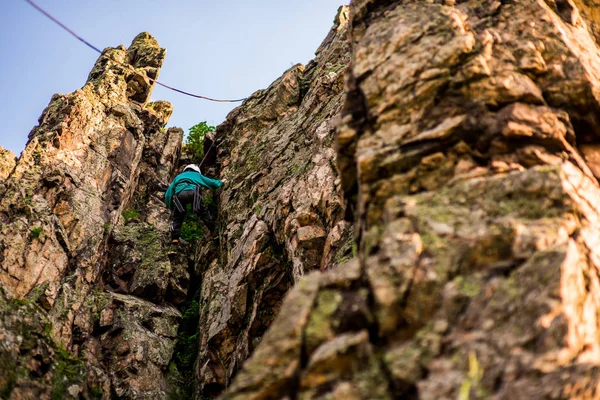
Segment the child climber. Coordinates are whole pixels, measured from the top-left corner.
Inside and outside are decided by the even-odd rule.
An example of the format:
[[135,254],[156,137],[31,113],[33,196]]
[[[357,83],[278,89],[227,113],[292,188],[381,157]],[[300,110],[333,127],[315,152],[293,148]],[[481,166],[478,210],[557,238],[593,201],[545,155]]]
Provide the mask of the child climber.
[[186,215],[186,205],[191,204],[194,213],[199,216],[208,229],[212,232],[215,227],[215,223],[208,209],[202,200],[200,192],[200,187],[204,187],[212,189],[219,189],[226,181],[217,180],[209,178],[203,175],[199,167],[195,164],[191,164],[186,166],[181,174],[177,175],[166,191],[165,196],[165,201],[168,208],[173,210],[171,230],[171,243],[176,244],[181,243],[180,234],[182,225]]

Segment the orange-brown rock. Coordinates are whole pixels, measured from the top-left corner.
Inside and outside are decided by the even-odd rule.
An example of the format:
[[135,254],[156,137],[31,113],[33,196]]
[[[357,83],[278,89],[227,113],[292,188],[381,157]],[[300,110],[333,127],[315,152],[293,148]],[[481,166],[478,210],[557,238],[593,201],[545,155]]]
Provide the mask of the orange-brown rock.
[[598,169],[600,53],[595,35],[595,7],[584,1],[398,1],[354,0],[351,5],[352,60],[346,85],[347,102],[338,133],[338,158],[347,200],[358,225],[358,259],[327,273],[311,275],[291,292],[271,328],[222,399],[296,398],[301,399],[454,399],[459,398],[526,399],[598,398],[600,380],[598,244],[600,236]]
[[335,161],[335,125],[344,104],[343,77],[349,61],[348,28],[348,7],[341,7],[329,34],[317,51],[316,58],[305,66],[295,65],[268,88],[255,93],[240,107],[234,110],[217,130],[215,139],[219,154],[207,156],[207,166],[215,159],[221,177],[229,181],[220,191],[219,201],[220,227],[217,239],[200,249],[197,268],[202,277],[199,359],[196,363],[197,396],[213,396],[221,392],[259,343],[278,312],[284,295],[293,284],[310,271],[330,268],[352,257],[351,224],[345,221],[341,184]]
[[18,161],[2,152],[8,176],[0,185],[0,398],[191,398],[258,399],[599,399],[600,375],[600,211],[600,56],[597,6],[582,0],[475,1],[357,0],[342,8],[312,63],[294,66],[268,88],[252,94],[206,141],[205,173],[228,180],[218,193],[204,200],[219,213],[218,229],[196,243],[195,253],[167,250],[169,212],[162,203],[162,191],[179,166],[182,130],[163,128],[173,109],[167,102],[147,103],[165,53],[148,33],[139,35],[129,48],[105,49],[81,91],[54,97]]
[[16,163],[16,158],[14,154],[10,151],[1,147],[0,148],[0,180],[5,180],[13,170]]
[[169,181],[178,162],[183,132],[179,129],[163,129],[173,110],[167,102],[148,103],[153,84],[149,79],[157,77],[166,53],[148,33],[141,33],[129,47],[108,48],[102,53],[83,88],[67,95],[55,95],[30,135],[28,144],[9,176],[0,187],[0,285],[2,292],[0,299],[0,360],[0,397],[9,399],[42,398],[164,398],[176,389],[168,376],[182,313],[174,307],[186,301],[190,278],[186,253],[168,257],[169,210],[165,209],[161,191]]

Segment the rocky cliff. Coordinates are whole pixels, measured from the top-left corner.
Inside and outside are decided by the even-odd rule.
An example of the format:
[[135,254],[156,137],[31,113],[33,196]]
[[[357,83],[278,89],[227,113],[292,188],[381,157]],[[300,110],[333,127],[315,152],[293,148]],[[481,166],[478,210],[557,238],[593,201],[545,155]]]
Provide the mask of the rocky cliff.
[[256,92],[205,141],[205,173],[227,179],[227,183],[219,193],[205,192],[204,202],[220,216],[216,232],[203,232],[199,242],[187,248],[166,248],[170,212],[163,207],[162,192],[180,166],[182,131],[164,128],[173,108],[166,102],[148,103],[153,86],[148,78],[156,78],[166,53],[149,34],[140,34],[129,48],[105,49],[84,87],[72,94],[55,96],[41,117],[15,167],[14,156],[5,153],[7,178],[2,184],[0,249],[2,254],[0,332],[5,341],[0,349],[8,367],[0,372],[1,397],[12,398],[210,398],[221,393],[257,346],[274,319],[289,288],[310,271],[331,269],[356,254],[350,222],[344,220],[345,208],[335,157],[335,127],[345,101],[344,78],[350,57],[347,39],[349,10],[343,6],[336,17],[333,28],[308,66],[295,65],[267,89]]
[[352,257],[352,227],[345,219],[341,183],[335,162],[335,124],[340,115],[344,101],[343,80],[349,59],[348,28],[348,7],[342,7],[336,17],[334,27],[318,50],[316,58],[307,65],[295,65],[268,88],[255,93],[240,107],[233,111],[217,130],[215,137],[216,154],[207,156],[207,164],[215,163],[215,168],[228,182],[219,194],[220,229],[214,240],[199,249],[197,272],[201,277],[200,349],[196,364],[197,396],[211,396],[220,392],[229,385],[232,377],[259,343],[278,312],[284,295],[303,275],[311,271],[331,269],[344,260]]
[[252,94],[205,142],[205,173],[228,180],[220,191],[204,193],[205,203],[218,213],[218,228],[187,248],[168,249],[169,212],[162,203],[162,190],[180,166],[182,131],[164,128],[172,111],[170,103],[147,103],[165,54],[150,34],[140,34],[130,46],[104,50],[81,91],[51,99],[20,158],[0,151],[0,398],[93,398],[354,399],[563,399],[600,397],[599,244],[600,110],[599,14],[593,3],[575,0],[478,1],[357,0],[339,10],[332,29],[309,64],[294,66],[268,88]]
[[16,163],[16,156],[10,151],[1,147],[0,148],[0,179],[4,180],[8,177],[10,173],[13,169]]
[[275,322],[223,398],[231,399],[308,398],[330,399],[397,398],[433,399],[472,398],[521,399],[598,398],[599,374],[599,242],[598,129],[600,56],[597,39],[597,9],[587,1],[396,1],[356,0],[351,4],[350,37],[352,57],[346,85],[347,98],[338,132],[338,158],[344,190],[357,226],[358,258],[325,274],[315,273],[300,281],[287,297]]
[[83,88],[67,95],[55,95],[29,136],[27,147],[0,188],[0,283],[2,290],[0,305],[0,359],[0,397],[13,399],[48,398],[164,398],[170,390],[166,372],[171,360],[181,314],[176,307],[186,300],[189,280],[188,259],[185,254],[168,256],[165,243],[168,235],[169,212],[163,208],[161,186],[167,184],[176,166],[181,148],[182,130],[164,128],[172,112],[171,105],[164,102],[148,103],[153,86],[148,78],[156,78],[166,53],[149,34],[139,34],[129,48],[108,48],[102,53]]

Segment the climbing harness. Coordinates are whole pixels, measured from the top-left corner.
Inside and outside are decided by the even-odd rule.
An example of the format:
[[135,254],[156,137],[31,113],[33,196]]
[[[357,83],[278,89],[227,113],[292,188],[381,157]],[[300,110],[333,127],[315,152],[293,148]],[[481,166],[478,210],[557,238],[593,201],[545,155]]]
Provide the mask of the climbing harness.
[[[120,65],[129,69],[133,69],[133,72],[147,78],[152,82],[165,88],[179,93],[188,96],[209,101],[216,102],[227,103],[242,102],[248,98],[244,98],[232,100],[228,100],[216,99],[208,97],[187,92],[162,83],[135,70],[131,65],[122,63],[110,57],[111,60]],[[78,35],[38,5],[32,0],[24,0],[45,16],[58,25],[74,37],[98,53],[102,54],[103,52]]]
[[172,198],[172,201],[174,205],[176,210],[181,213],[185,213],[186,211],[185,207],[184,207],[179,199],[177,194],[174,194]]
[[195,186],[194,191],[194,196],[193,205],[192,209],[195,214],[199,214],[201,212],[203,204],[202,203],[201,189],[200,186]]
[[[194,189],[194,195],[192,205],[192,209],[194,213],[198,214],[201,212],[203,205],[203,201],[200,186],[196,185]],[[186,209],[181,202],[178,197],[179,194],[174,194],[172,198],[172,202],[176,210],[181,213],[185,213]],[[175,192],[177,188],[173,191]]]

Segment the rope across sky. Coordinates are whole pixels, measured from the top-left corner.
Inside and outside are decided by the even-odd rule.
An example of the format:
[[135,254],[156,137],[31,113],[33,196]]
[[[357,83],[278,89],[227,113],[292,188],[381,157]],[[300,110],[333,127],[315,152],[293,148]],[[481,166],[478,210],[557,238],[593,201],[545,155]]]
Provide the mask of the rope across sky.
[[[88,42],[51,15],[43,9],[32,0],[24,0],[45,16],[58,25],[63,29],[83,43],[87,46],[99,53],[102,54],[102,51]],[[241,102],[247,99],[245,98],[232,100],[228,100],[216,99],[204,96],[191,93],[169,86],[149,77],[146,77],[151,81],[161,86],[184,95],[196,98],[214,102],[228,103]],[[115,60],[112,60],[126,67],[129,67]]]

